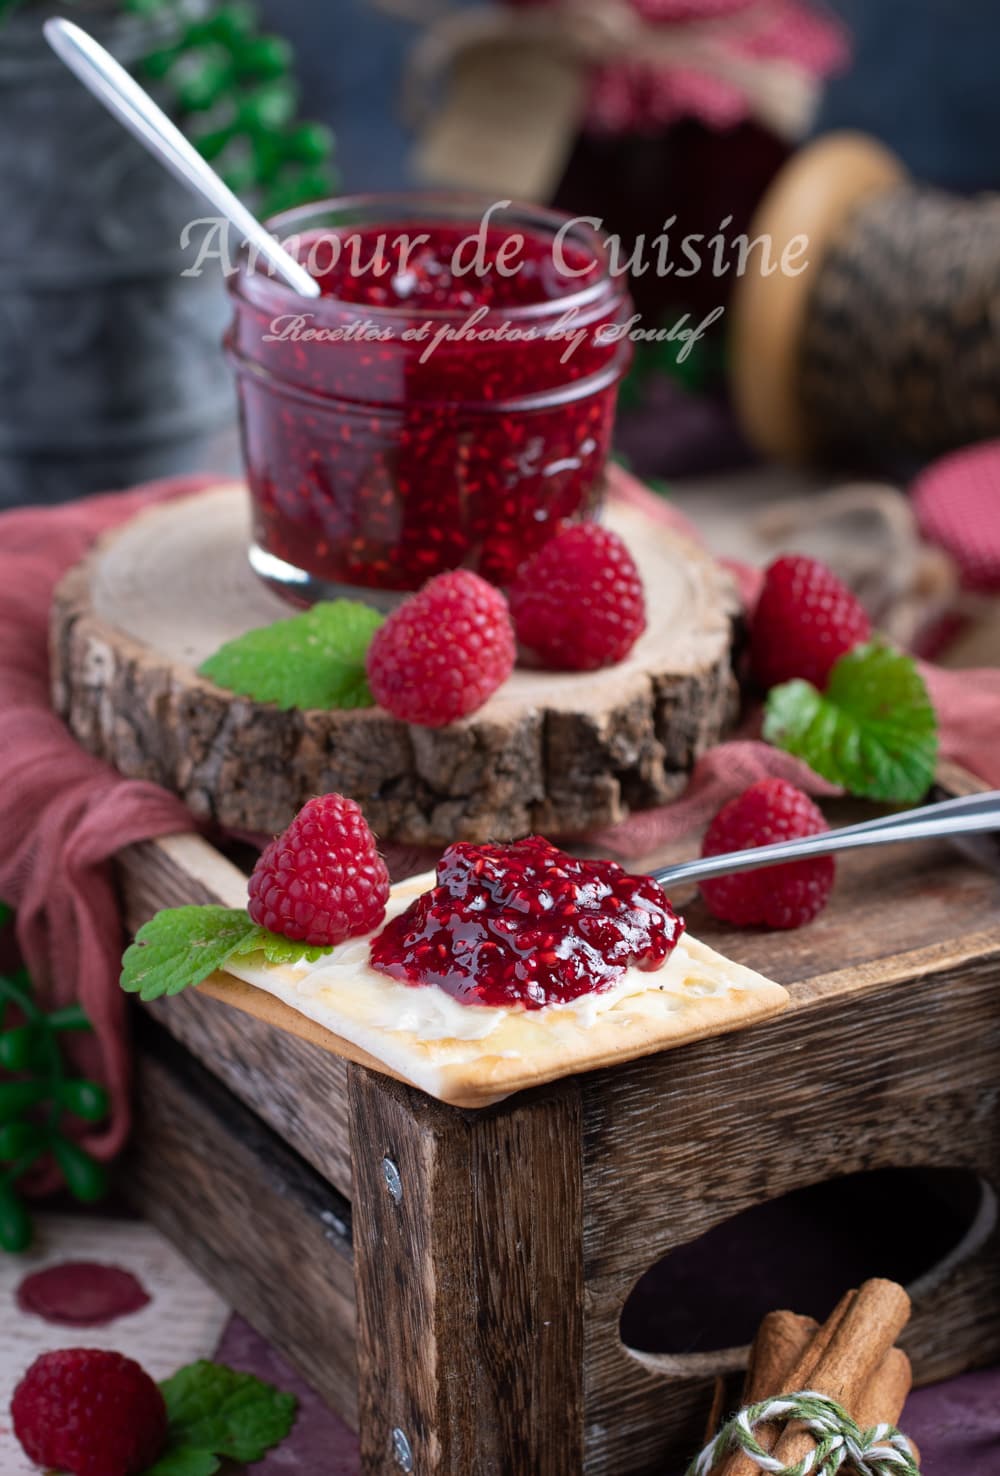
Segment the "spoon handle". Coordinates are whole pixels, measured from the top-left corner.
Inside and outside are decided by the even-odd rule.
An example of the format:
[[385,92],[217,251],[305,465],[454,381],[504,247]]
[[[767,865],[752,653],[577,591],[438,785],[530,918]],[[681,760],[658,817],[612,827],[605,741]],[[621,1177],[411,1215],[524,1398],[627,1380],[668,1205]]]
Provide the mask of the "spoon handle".
[[218,213],[228,218],[244,239],[262,255],[297,293],[310,299],[320,296],[320,287],[313,277],[271,236],[201,156],[185,136],[119,62],[81,27],[63,18],[49,18],[44,25],[44,34],[51,47],[100,102],[183,183],[203,195]]
[[1000,792],[995,792],[937,804],[813,836],[802,837],[761,847],[709,857],[657,870],[651,876],[664,887],[716,877],[868,846],[1000,830]]
[[891,828],[901,824],[908,824],[923,817],[932,818],[992,813],[997,813],[1000,802],[1000,791],[986,791],[970,795],[941,800],[925,806],[902,810],[845,827],[838,828],[837,834],[863,834],[869,831]]

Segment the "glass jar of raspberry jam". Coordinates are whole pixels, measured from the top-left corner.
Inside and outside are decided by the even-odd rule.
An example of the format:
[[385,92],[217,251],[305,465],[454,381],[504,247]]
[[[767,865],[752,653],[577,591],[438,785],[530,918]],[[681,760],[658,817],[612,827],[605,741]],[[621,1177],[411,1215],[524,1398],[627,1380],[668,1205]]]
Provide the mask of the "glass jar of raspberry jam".
[[604,239],[588,225],[545,210],[492,204],[465,196],[409,194],[334,201],[286,213],[269,223],[322,285],[321,297],[307,300],[244,260],[231,283],[236,315],[226,342],[239,382],[243,441],[253,509],[252,565],[261,578],[302,603],[346,593],[385,604],[445,569],[469,566],[500,585],[565,522],[594,515],[599,505],[619,382],[631,355],[626,328],[632,310],[624,277],[611,274]]

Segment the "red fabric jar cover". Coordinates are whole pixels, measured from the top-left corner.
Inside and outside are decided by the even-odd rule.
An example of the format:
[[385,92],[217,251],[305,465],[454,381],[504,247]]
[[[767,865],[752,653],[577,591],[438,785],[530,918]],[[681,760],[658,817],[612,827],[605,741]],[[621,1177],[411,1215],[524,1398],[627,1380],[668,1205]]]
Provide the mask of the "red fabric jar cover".
[[[624,0],[646,24],[676,26],[679,38],[714,24],[715,38],[738,59],[781,61],[813,78],[824,79],[845,65],[850,52],[846,34],[835,18],[800,0]],[[595,131],[610,133],[656,133],[684,117],[692,117],[717,130],[732,128],[751,115],[746,95],[738,83],[693,62],[671,66],[629,60],[612,62],[594,69],[586,124]],[[560,0],[506,0],[513,7],[557,5]]]
[[994,440],[971,446],[949,454],[930,465],[916,480],[912,488],[914,508],[923,537],[946,550],[957,563],[963,585],[969,590],[991,594],[1000,593],[1000,441]]

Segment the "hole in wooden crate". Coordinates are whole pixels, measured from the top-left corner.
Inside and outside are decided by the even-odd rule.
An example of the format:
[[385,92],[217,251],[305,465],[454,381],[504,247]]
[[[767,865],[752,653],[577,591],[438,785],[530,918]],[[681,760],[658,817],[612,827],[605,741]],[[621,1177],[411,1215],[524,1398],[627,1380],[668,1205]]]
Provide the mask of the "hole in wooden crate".
[[929,1168],[880,1170],[852,1175],[805,1188],[749,1210],[666,1256],[640,1278],[625,1304],[621,1318],[621,1340],[631,1352],[670,1355],[672,1360],[699,1362],[707,1353],[730,1349],[734,1356],[720,1363],[738,1367],[736,1351],[750,1342],[763,1315],[778,1306],[825,1319],[844,1289],[877,1274],[903,1283],[916,1298],[939,1283],[984,1243],[997,1222],[997,1200],[992,1188],[971,1171]]

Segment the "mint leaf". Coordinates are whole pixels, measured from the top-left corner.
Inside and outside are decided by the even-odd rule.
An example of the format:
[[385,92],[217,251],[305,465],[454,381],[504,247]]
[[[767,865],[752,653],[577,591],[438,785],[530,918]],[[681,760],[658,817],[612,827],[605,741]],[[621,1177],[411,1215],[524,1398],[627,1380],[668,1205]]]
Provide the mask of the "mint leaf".
[[217,906],[186,906],[162,910],[140,929],[133,944],[124,953],[120,982],[122,989],[147,1001],[177,994],[186,988],[198,984],[223,965],[248,938],[260,931],[245,911]]
[[876,640],[854,649],[836,662],[824,694],[804,680],[795,680],[772,689],[767,699],[763,736],[769,742],[805,760],[816,773],[861,797],[902,803],[920,801],[933,781],[938,749],[936,714],[914,659]]
[[290,964],[300,961],[315,962],[334,951],[332,946],[313,946],[300,941],[292,940],[258,926],[255,932],[235,948],[233,957],[260,953],[268,964]]
[[370,607],[358,602],[338,600],[318,603],[308,611],[252,631],[224,645],[200,666],[199,672],[227,690],[287,709],[355,709],[374,705],[364,667],[369,643],[384,617]]
[[220,1469],[221,1463],[220,1459],[209,1451],[202,1450],[187,1446],[180,1446],[169,1450],[154,1465],[143,1472],[141,1476],[212,1476]]
[[332,951],[332,947],[313,946],[278,935],[254,923],[245,911],[217,906],[189,906],[162,910],[140,929],[133,944],[124,953],[120,983],[124,991],[138,994],[144,1002],[177,994],[200,983],[233,957],[259,953],[268,964],[294,963],[303,958],[312,963]]
[[[168,1411],[170,1445],[197,1453],[203,1452],[241,1462],[253,1463],[286,1437],[294,1424],[298,1405],[295,1396],[278,1390],[253,1376],[201,1360],[184,1368],[160,1385]],[[182,1468],[180,1476],[189,1476]]]

